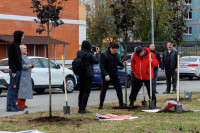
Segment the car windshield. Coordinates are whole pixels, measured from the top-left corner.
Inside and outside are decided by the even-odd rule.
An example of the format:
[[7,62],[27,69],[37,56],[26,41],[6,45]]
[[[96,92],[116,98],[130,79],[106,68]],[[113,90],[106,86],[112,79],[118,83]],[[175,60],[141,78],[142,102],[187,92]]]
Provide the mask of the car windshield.
[[0,60],[0,66],[8,66],[8,60]]
[[198,58],[190,57],[192,58],[180,58],[180,61],[185,62],[196,62]]

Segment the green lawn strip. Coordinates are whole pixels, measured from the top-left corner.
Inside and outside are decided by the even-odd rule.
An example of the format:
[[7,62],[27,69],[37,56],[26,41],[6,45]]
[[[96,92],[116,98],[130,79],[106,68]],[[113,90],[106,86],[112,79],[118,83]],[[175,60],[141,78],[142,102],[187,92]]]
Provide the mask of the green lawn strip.
[[[142,99],[138,99],[135,104],[140,107],[134,110],[122,109],[113,109],[111,108],[118,105],[118,103],[111,103],[105,104],[103,110],[98,110],[98,105],[92,106],[86,108],[94,113],[90,114],[86,114],[82,115],[77,113],[78,109],[74,108],[71,109],[71,115],[67,116],[63,114],[63,110],[57,111],[53,111],[53,116],[58,116],[67,120],[65,121],[46,122],[36,121],[31,121],[34,119],[48,116],[48,112],[39,112],[30,114],[26,114],[15,116],[4,117],[0,118],[0,131],[17,131],[37,129],[37,130],[49,133],[84,132],[127,132],[135,132],[139,133],[146,132],[165,133],[172,132],[195,132],[200,131],[200,112],[190,112],[178,114],[173,112],[149,113],[141,112],[142,109],[141,104]],[[137,116],[140,118],[134,120],[114,121],[99,121],[96,117],[95,113],[104,114],[127,115]],[[199,99],[200,99],[199,93],[193,93],[192,100],[184,100],[179,102],[189,108],[193,110],[200,110],[200,103]],[[177,95],[165,95],[157,98],[157,107],[161,108],[168,99],[174,99]],[[181,98],[185,98],[183,94],[181,94]]]

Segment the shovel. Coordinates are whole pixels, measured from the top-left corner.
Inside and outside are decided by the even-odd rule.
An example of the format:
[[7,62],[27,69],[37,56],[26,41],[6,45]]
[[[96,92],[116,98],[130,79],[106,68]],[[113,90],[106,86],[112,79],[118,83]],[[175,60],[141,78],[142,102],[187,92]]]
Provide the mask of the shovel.
[[178,53],[177,57],[178,55],[177,60],[177,70],[178,68],[177,75],[177,99],[176,112],[178,113],[182,113],[182,106],[179,102],[180,98],[180,90],[179,77],[179,60],[180,56]]
[[144,82],[143,85],[143,91],[144,101],[142,101],[142,106],[145,107],[146,107],[147,103],[147,101],[145,99],[145,93],[144,86]]
[[151,76],[152,78],[151,65],[151,61],[150,63],[151,57],[151,52],[149,55],[149,59],[150,73],[150,94],[149,107],[151,109],[155,109],[156,108],[155,101],[156,100],[152,100],[152,81]]
[[65,96],[66,106],[63,106],[63,110],[65,115],[70,115],[70,106],[68,106],[67,93],[66,83],[65,76],[65,72],[64,65],[63,54],[62,57],[62,61],[63,73],[64,87],[65,92]]

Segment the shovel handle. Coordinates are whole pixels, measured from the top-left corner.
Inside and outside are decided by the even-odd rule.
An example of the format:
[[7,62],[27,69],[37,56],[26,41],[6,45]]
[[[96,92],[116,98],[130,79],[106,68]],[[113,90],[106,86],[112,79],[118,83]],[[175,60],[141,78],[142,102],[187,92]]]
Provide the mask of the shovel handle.
[[63,70],[63,74],[64,86],[65,94],[66,104],[67,102],[67,90],[66,86],[65,73],[64,65],[63,54],[61,58],[62,58],[62,64]]
[[151,57],[151,52],[149,55],[149,61],[150,75],[150,97],[152,101],[152,78],[151,65],[151,61],[150,63]]
[[144,85],[144,81],[143,83],[143,95],[145,98],[145,92]]

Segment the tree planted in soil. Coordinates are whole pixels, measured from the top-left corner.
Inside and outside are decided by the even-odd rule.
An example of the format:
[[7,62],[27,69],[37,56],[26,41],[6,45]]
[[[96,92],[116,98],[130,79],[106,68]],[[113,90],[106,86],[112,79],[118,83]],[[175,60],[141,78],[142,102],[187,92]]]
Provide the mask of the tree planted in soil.
[[[129,33],[130,32],[132,31],[133,27],[135,24],[135,17],[138,12],[136,9],[132,0],[117,0],[112,4],[111,4],[110,8],[112,9],[112,13],[114,17],[114,23],[116,26],[116,32],[119,36],[119,34],[122,36],[123,40],[125,43],[125,61],[127,61],[127,44],[129,41],[130,40]],[[125,66],[125,97],[125,101],[127,105],[127,72],[126,63]]]
[[50,29],[50,21],[52,24],[51,29],[52,29],[64,23],[61,19],[60,21],[60,14],[63,8],[62,4],[64,3],[62,2],[66,2],[69,0],[31,0],[31,4],[32,4],[31,8],[33,9],[33,13],[36,13],[37,17],[38,18],[33,20],[37,23],[39,23],[39,28],[36,29],[36,33],[42,34],[42,32],[47,31],[47,35],[48,37],[47,42],[48,48],[47,53],[48,51],[48,61],[49,79],[49,117],[52,117],[51,100],[51,77],[50,60],[50,52],[49,35],[51,30]]

